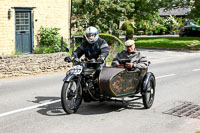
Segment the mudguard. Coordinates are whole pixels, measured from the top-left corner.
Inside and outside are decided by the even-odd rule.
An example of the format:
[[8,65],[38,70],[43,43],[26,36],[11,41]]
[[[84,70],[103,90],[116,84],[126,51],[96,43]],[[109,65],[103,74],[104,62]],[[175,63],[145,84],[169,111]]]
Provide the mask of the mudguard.
[[67,76],[62,80],[65,82],[70,82],[72,78],[73,80],[73,78],[77,76],[73,74],[69,75],[65,75]]
[[151,72],[147,72],[147,73],[144,78],[143,80],[142,89],[142,93],[145,93],[147,88],[148,83],[151,76],[153,76],[154,78],[154,88],[156,85],[155,77],[154,74]]

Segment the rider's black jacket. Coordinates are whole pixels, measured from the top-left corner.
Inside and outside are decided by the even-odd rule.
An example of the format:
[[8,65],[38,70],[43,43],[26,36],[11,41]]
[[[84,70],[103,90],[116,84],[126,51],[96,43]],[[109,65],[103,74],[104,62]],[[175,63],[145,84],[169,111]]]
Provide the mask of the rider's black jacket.
[[86,40],[82,42],[82,43],[72,54],[72,56],[80,58],[84,53],[85,55],[85,57],[89,59],[98,59],[99,57],[103,59],[104,59],[108,56],[109,52],[109,47],[106,41],[103,39],[99,37],[97,41],[93,44],[89,44]]

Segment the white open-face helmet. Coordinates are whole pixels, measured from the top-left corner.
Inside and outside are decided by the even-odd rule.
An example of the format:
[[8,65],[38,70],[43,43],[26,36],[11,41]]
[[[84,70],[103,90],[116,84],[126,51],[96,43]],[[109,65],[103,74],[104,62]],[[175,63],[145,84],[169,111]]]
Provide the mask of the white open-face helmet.
[[87,28],[86,31],[86,35],[85,35],[87,42],[91,44],[95,43],[98,39],[99,38],[98,29],[92,26],[91,26]]

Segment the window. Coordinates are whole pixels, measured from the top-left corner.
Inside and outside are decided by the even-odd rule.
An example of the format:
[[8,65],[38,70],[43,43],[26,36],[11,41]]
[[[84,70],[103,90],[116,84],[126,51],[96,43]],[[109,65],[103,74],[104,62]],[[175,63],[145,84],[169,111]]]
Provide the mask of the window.
[[196,29],[196,27],[192,27],[192,30],[195,31]]
[[29,14],[26,12],[17,12],[16,15],[16,30],[19,31],[28,31],[29,29]]

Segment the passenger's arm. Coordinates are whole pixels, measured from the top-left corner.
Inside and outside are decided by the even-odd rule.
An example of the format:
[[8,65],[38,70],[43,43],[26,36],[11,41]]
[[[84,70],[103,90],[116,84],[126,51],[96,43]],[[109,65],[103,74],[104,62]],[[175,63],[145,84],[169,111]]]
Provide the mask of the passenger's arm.
[[111,65],[114,67],[118,67],[120,64],[118,59],[120,59],[120,55],[119,52],[113,60]]
[[133,63],[135,65],[133,67],[141,69],[145,69],[149,67],[148,66],[149,64],[147,59],[146,56],[141,55],[143,54],[139,54],[138,57],[139,58],[138,61]]

